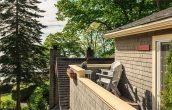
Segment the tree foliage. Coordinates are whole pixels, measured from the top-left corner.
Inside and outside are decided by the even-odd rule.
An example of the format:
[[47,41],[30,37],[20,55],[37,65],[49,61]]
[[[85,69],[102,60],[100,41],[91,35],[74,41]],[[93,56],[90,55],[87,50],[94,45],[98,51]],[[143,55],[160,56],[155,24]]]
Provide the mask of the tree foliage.
[[20,104],[20,83],[23,82],[27,81],[28,82],[39,81],[41,80],[36,80],[34,79],[39,79],[46,75],[42,75],[41,77],[40,73],[42,73],[42,69],[46,66],[45,60],[43,58],[43,51],[44,49],[40,44],[41,41],[40,36],[42,33],[40,30],[45,27],[38,21],[37,22],[37,18],[41,17],[43,17],[37,13],[45,12],[37,8],[37,4],[42,3],[37,0],[0,0],[0,37],[1,35],[0,44],[0,52],[1,50],[2,54],[4,55],[0,56],[0,61],[1,67],[0,76],[6,77],[11,79],[15,77],[17,84],[16,88],[17,92],[17,98],[16,109],[19,110],[21,109]]
[[[83,56],[84,54],[83,49],[79,46],[81,45],[80,43],[80,39],[77,37],[76,37],[69,33],[62,33],[56,32],[58,33],[48,35],[47,38],[44,43],[44,46],[50,49],[51,47],[56,46],[60,48],[61,50],[60,49],[61,56],[66,57],[76,57]],[[49,52],[46,52],[47,56],[49,56]]]
[[43,85],[39,87],[36,88],[29,99],[29,110],[47,110],[48,106],[48,93],[49,95],[48,90],[48,85],[44,84],[46,85]]
[[57,15],[57,20],[64,20],[68,17],[69,22],[80,28],[76,28],[79,29],[84,29],[94,22],[100,23],[105,26],[107,30],[110,30],[120,26],[136,20],[148,15],[160,9],[157,5],[161,6],[160,10],[171,6],[172,1],[170,0],[164,0],[166,1],[160,0],[72,0],[74,1],[68,0],[61,0],[59,1],[58,1],[56,6],[58,10]]
[[[110,30],[114,29],[118,27],[134,21],[141,18],[168,7],[172,6],[172,1],[170,0],[118,0],[59,0],[56,5],[58,11],[56,15],[57,15],[57,20],[62,20],[62,21],[67,19],[68,21],[64,29],[65,30],[72,31],[76,37],[80,37],[81,41],[82,42],[87,45],[83,46],[82,44],[83,47],[88,46],[92,48],[96,54],[97,57],[102,56],[109,54],[109,55],[113,53],[114,49],[113,45],[114,45],[112,40],[107,40],[103,38],[104,33],[105,33]],[[98,24],[98,27],[90,28],[94,24]],[[107,46],[105,45],[110,44]]]

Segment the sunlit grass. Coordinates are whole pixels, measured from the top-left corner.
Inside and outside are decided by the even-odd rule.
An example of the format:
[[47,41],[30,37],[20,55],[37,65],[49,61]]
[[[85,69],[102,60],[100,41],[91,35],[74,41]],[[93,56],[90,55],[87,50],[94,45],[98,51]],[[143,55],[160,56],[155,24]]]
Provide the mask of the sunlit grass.
[[[1,102],[11,101],[15,103],[15,102],[12,98],[12,93],[8,93],[4,94],[1,94]],[[21,108],[24,108],[28,106],[27,103],[21,103]]]
[[11,93],[7,93],[5,94],[1,94],[1,101],[4,102],[10,100],[10,101],[14,101],[12,98],[12,94]]

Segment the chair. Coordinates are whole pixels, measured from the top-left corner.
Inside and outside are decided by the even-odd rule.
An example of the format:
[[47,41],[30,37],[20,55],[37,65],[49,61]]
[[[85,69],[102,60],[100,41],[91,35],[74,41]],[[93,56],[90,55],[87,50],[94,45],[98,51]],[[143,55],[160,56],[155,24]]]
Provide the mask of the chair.
[[99,77],[99,79],[97,81],[98,84],[102,86],[106,89],[110,91],[115,94],[115,95],[120,96],[120,93],[117,87],[119,81],[122,73],[122,65],[121,63],[116,61],[117,62],[112,63],[110,70],[102,69],[101,68],[101,73],[96,73]]
[[85,70],[85,74],[87,74],[89,79],[91,79],[91,76],[93,72],[92,70]]
[[[115,69],[115,63],[117,62],[113,62],[111,65],[111,66],[109,70],[107,69],[101,69],[101,73],[96,73],[97,76],[98,74],[99,79],[97,81],[98,84],[102,86],[103,86],[102,83],[105,82],[106,82],[106,84],[110,83],[110,79],[107,79],[107,77],[110,78],[108,77],[112,77]],[[107,89],[108,89],[108,85],[107,87],[104,83],[104,87]]]

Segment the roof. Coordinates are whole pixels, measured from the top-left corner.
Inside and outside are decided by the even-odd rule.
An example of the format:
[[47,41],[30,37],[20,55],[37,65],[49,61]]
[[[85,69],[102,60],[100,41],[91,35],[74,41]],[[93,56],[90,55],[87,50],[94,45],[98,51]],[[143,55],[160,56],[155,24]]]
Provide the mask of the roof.
[[151,15],[138,20],[128,24],[120,27],[108,32],[109,33],[115,32],[127,29],[134,27],[136,27],[142,25],[147,24],[158,21],[172,17],[172,7],[171,7],[169,8],[168,8],[164,10],[160,11],[156,13],[154,13]]

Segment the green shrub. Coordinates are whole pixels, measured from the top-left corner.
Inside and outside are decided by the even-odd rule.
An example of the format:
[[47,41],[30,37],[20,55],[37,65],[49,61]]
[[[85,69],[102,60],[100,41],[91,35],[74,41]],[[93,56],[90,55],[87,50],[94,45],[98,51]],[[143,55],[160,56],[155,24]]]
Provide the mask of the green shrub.
[[1,103],[1,110],[14,110],[15,108],[15,102],[10,100],[8,100],[6,101]]
[[47,110],[48,104],[48,85],[43,85],[45,86],[38,87],[35,89],[33,93],[29,99],[29,104],[28,104],[30,109],[33,110]]
[[22,110],[30,110],[29,107],[23,107]]
[[162,96],[162,100],[161,107],[162,105],[162,110],[172,110],[172,41],[171,44],[169,54],[167,58],[167,65],[168,65],[166,74],[165,75],[165,86]]
[[[31,85],[28,87],[23,88],[20,90],[21,94],[21,102],[27,101],[35,89],[37,87],[35,85]],[[17,96],[17,92],[14,88],[12,91],[12,99],[16,101],[16,96],[17,98],[16,94]]]

